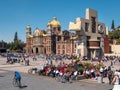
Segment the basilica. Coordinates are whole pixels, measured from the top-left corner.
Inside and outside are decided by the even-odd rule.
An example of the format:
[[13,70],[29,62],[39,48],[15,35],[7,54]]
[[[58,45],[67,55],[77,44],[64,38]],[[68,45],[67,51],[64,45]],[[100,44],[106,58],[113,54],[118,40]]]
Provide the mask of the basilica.
[[70,55],[75,53],[75,42],[74,37],[76,36],[75,34],[70,32],[66,30],[63,31],[61,28],[61,24],[60,23],[55,16],[54,18],[53,16],[53,20],[48,22],[46,26],[47,28],[47,30],[39,30],[37,27],[32,35],[31,31],[31,27],[29,24],[26,28],[26,51],[27,53],[42,54],[68,54]]
[[[29,24],[26,28],[26,53],[44,54],[64,54],[82,56],[86,56],[91,59],[92,58],[96,57],[100,57],[104,55],[104,49],[105,51],[104,44],[104,39],[108,31],[104,23],[98,21],[98,15],[97,11],[93,10],[94,9],[87,8],[86,11],[86,17],[84,18],[76,18],[76,21],[72,22],[69,23],[69,31],[61,29],[61,25],[59,21],[58,21],[56,17],[53,17],[53,20],[48,22],[46,26],[48,28],[45,30],[40,30],[37,28],[35,29],[33,35],[31,32],[31,27]],[[74,33],[70,32],[72,31],[76,32]]]

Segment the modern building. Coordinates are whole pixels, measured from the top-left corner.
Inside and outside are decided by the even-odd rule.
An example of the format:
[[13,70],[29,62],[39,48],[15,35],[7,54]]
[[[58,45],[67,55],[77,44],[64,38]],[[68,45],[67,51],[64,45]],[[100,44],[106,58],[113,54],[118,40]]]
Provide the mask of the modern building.
[[106,31],[106,27],[104,23],[98,21],[98,15],[97,11],[87,8],[86,11],[86,18],[76,18],[76,21],[74,22],[70,22],[69,27],[70,31],[71,30],[77,31],[76,32],[78,39],[77,43],[76,44],[76,54],[80,56],[86,56],[91,59],[91,58],[100,57],[104,55],[104,38],[105,34],[109,31]]

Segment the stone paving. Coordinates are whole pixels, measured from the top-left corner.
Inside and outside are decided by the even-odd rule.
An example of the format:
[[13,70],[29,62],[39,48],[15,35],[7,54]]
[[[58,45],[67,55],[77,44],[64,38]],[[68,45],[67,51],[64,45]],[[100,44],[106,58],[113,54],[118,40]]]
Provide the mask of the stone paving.
[[1,72],[0,75],[0,90],[22,90],[20,89],[25,90],[111,90],[113,86],[108,84],[100,84],[92,82],[88,82],[84,80],[84,81],[81,80],[73,82],[74,83],[61,83],[57,82],[54,78],[52,78],[41,76],[30,75],[22,73],[21,72],[22,76],[22,88],[14,87],[12,83],[12,78],[13,80],[14,73],[10,71],[6,71],[2,70],[5,72]]
[[[23,64],[18,63],[12,64],[6,64],[6,58],[0,58],[0,69],[3,70],[13,71],[17,71],[25,73],[28,73],[28,70],[31,68],[36,68],[34,67],[39,68],[41,67],[39,66],[45,63],[45,60],[41,59],[36,60],[38,61],[32,61],[34,60],[30,59],[30,66],[26,66]],[[84,79],[84,82],[86,80],[88,83],[88,81],[93,83],[97,83],[97,80],[92,79],[88,79]],[[120,69],[120,64],[116,64],[114,67],[113,69],[112,67],[113,70],[118,69]],[[103,81],[104,83],[108,83],[108,79],[106,78],[104,78]],[[104,63],[106,66],[110,65],[110,62],[106,62]],[[69,63],[70,61],[71,60],[66,60],[66,63]],[[53,63],[53,64],[57,64],[54,60]],[[95,61],[94,63],[96,63]],[[1,70],[0,72],[2,72]]]

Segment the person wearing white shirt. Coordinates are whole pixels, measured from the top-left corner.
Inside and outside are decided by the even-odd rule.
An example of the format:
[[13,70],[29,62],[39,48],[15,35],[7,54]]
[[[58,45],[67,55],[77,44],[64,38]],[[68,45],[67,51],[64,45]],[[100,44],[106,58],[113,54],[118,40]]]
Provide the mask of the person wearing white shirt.
[[118,73],[119,72],[115,71],[114,76],[112,81],[112,85],[113,83],[114,85],[112,90],[120,90],[119,80]]

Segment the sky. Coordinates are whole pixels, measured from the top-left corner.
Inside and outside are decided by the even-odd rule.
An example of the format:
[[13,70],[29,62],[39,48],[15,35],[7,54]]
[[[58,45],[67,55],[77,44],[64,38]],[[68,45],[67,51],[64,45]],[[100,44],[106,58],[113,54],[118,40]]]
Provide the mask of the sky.
[[98,13],[98,21],[101,22],[105,23],[105,25],[109,27],[110,30],[111,26],[112,20],[114,20],[115,27],[119,26],[120,24],[120,0],[0,0],[0,41],[2,40],[6,42],[12,42],[14,38],[15,32],[19,33],[18,34],[18,38],[23,41],[25,42],[26,40],[25,36],[26,32],[26,26],[29,25],[30,25],[32,29],[32,34],[36,28],[42,29],[46,30],[46,26],[48,22],[48,21],[52,21],[54,16],[56,16],[58,21],[62,24],[61,25],[62,30],[68,30],[70,20],[71,21],[75,21],[77,17],[85,18],[86,10],[86,8],[90,8],[96,10]]

